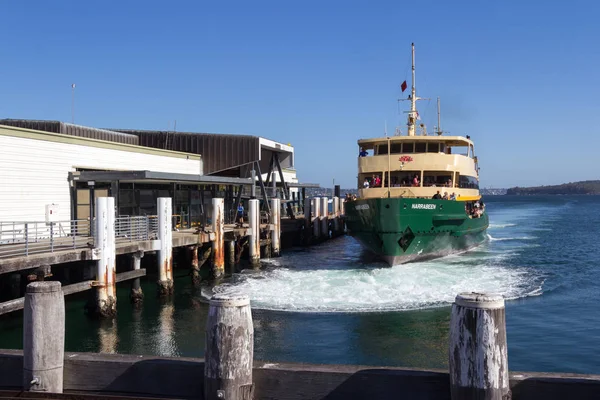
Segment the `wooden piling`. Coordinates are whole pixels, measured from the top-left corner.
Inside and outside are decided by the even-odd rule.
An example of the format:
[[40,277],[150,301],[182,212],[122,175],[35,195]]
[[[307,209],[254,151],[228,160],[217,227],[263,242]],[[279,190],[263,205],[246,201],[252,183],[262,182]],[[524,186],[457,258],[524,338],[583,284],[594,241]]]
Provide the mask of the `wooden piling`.
[[213,276],[216,280],[224,275],[224,266],[225,262],[224,253],[224,198],[212,198],[212,232],[214,233],[215,237],[212,243],[212,268]]
[[113,317],[116,313],[116,253],[115,230],[115,218],[114,197],[100,197],[96,199],[96,217],[95,246],[97,253],[96,285],[95,286],[96,290],[92,314],[104,317]]
[[304,244],[306,244],[310,243],[311,238],[312,234],[311,225],[311,202],[309,201],[304,201],[304,236]]
[[[135,304],[143,302],[144,295],[140,283],[140,278],[136,278],[132,280],[131,287],[130,298],[131,302]],[[144,251],[138,251],[131,254],[131,258],[132,270],[139,270],[141,266],[141,260],[144,255]]]
[[227,262],[229,266],[232,273],[234,272],[236,262],[235,251],[235,241],[228,241],[226,242],[227,254]]
[[313,227],[313,238],[318,241],[320,237],[320,231],[321,225],[320,221],[321,211],[320,213],[321,205],[320,197],[316,197],[311,200],[312,215]]
[[23,323],[23,391],[59,393],[63,392],[64,339],[65,333],[65,318],[64,295],[59,281],[46,281],[44,282],[34,282],[28,285],[26,289]]
[[254,267],[260,266],[260,222],[259,199],[249,199],[249,211],[248,215],[250,231],[249,238],[249,250],[250,264]]
[[272,226],[271,237],[272,253],[272,257],[280,257],[280,248],[281,226],[280,219],[281,199],[277,198],[271,200],[271,220],[270,222]]
[[158,270],[159,274],[158,291],[158,296],[166,296],[173,293],[173,279],[172,232],[172,198],[158,198],[158,236],[160,243],[160,248],[158,252]]
[[339,205],[340,201],[339,197],[335,196],[336,197],[333,197],[332,205],[333,215],[333,221],[332,236],[336,236],[340,234],[340,220]]
[[502,296],[497,294],[467,293],[462,293],[457,296],[453,304],[450,325],[449,368],[450,373],[451,395],[452,400],[480,399],[491,400],[506,400],[511,398],[509,384],[504,300]]
[[249,299],[245,296],[219,294],[211,297],[206,329],[205,361],[204,382],[204,400],[211,400],[224,399],[231,400],[251,400],[253,395],[252,371],[253,363],[253,347],[254,333]]
[[320,209],[321,215],[320,220],[321,226],[320,231],[321,235],[321,239],[326,240],[329,238],[329,230],[328,207],[328,197],[321,197],[321,204]]

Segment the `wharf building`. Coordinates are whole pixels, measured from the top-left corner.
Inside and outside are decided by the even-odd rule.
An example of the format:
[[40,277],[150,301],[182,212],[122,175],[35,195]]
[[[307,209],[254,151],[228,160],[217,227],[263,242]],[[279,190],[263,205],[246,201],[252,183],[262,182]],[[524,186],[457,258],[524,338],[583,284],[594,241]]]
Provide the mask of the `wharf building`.
[[[294,150],[292,146],[257,136],[246,135],[116,129],[100,129],[55,121],[3,119],[0,123],[0,221],[88,220],[93,219],[95,198],[108,196],[115,197],[116,216],[156,215],[157,197],[171,197],[175,226],[183,228],[201,225],[211,216],[211,198],[225,198],[225,223],[232,223],[239,204],[252,197],[262,198],[279,197],[287,204],[288,216],[298,210],[300,203],[299,188],[316,186],[299,184],[294,165]],[[263,202],[268,208],[268,200]]]

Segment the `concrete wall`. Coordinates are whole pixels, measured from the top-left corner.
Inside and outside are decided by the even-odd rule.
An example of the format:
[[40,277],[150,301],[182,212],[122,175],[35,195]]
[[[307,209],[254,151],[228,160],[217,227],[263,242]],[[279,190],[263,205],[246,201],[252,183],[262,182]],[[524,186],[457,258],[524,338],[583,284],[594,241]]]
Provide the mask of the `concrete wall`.
[[[449,372],[441,370],[425,370],[379,367],[254,362],[253,373],[255,388],[254,399],[284,399],[288,400],[321,399],[333,400],[376,399],[450,399]],[[202,399],[204,365],[202,359],[182,358],[167,358],[132,355],[119,355],[84,353],[65,353],[64,376],[64,392],[95,392],[144,396],[154,396]],[[510,379],[513,400],[598,399],[600,392],[600,375],[586,375],[535,373],[512,373]],[[14,350],[0,350],[0,390],[18,389],[22,381],[22,352]]]
[[201,171],[201,160],[199,156],[123,144],[4,126],[0,126],[0,221],[43,221],[45,217],[45,205],[54,203],[59,205],[61,221],[71,219],[70,195],[68,173],[80,168],[103,170],[148,170],[162,172],[197,174]]

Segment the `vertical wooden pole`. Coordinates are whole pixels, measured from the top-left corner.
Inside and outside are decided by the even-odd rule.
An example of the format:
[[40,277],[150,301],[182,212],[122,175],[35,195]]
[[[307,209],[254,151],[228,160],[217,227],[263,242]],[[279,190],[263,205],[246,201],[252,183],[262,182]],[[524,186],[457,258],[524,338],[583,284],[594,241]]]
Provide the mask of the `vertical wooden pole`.
[[253,343],[254,335],[250,304],[248,297],[224,294],[219,294],[211,297],[206,328],[205,363],[204,380],[204,400],[250,400],[253,396],[252,369],[253,365]]
[[213,276],[215,278],[221,278],[224,274],[224,266],[225,262],[224,255],[224,199],[220,198],[212,198],[212,232],[214,233],[215,237],[212,243],[212,250],[213,258],[212,262]]
[[313,231],[313,236],[315,240],[319,240],[320,236],[320,231],[321,225],[320,221],[321,211],[320,212],[321,206],[321,202],[319,197],[316,197],[311,200],[312,209]]
[[158,268],[159,272],[158,291],[158,296],[166,296],[172,294],[173,290],[173,274],[172,237],[172,198],[158,198],[158,237],[160,241],[160,248],[158,252]]
[[102,317],[110,317],[116,315],[116,254],[115,231],[115,219],[114,198],[110,197],[100,197],[96,199],[96,224],[95,249],[98,253],[97,258],[95,305],[95,309],[93,313]]
[[191,262],[191,271],[192,283],[194,287],[199,287],[201,279],[200,274],[200,268],[198,254],[198,245],[193,245],[188,248],[189,253]]
[[259,199],[249,199],[249,211],[248,216],[250,229],[249,242],[249,250],[250,262],[253,267],[257,267],[260,266],[260,224],[259,203]]
[[449,367],[452,400],[481,399],[502,400],[510,399],[511,395],[509,387],[504,299],[501,295],[495,294],[469,293],[462,293],[457,296],[453,305],[450,323]]
[[[144,295],[140,284],[140,278],[135,278],[132,282],[130,297],[131,303],[140,303],[143,299]],[[139,252],[132,253],[131,256],[132,270],[139,270],[141,266],[141,260],[144,255],[144,251],[137,251]]]
[[303,198],[304,205],[303,203],[304,209],[304,244],[306,244],[310,243],[311,238],[312,234],[311,225],[311,202],[306,202]]
[[329,239],[329,230],[328,207],[328,198],[326,197],[322,197],[321,200],[321,220],[320,218],[321,224],[321,228],[320,230],[321,234],[321,238],[325,240]]
[[231,271],[233,273],[235,269],[236,260],[235,257],[235,241],[231,240],[233,241],[228,241],[226,242],[228,263]]
[[23,390],[28,391],[58,393],[63,393],[64,338],[65,334],[65,318],[64,297],[60,281],[46,281],[44,282],[33,282],[27,286],[24,302],[23,331]]
[[280,204],[282,199],[276,198],[271,200],[271,220],[272,230],[271,234],[272,250],[272,257],[280,257],[280,239],[281,233],[280,212],[281,208]]
[[[339,205],[340,201],[339,197],[335,196],[336,197],[333,197],[332,207],[333,213],[333,236],[336,236],[340,234],[340,230],[339,226],[340,226],[339,219],[340,221]],[[337,189],[339,189],[339,186],[337,186]]]

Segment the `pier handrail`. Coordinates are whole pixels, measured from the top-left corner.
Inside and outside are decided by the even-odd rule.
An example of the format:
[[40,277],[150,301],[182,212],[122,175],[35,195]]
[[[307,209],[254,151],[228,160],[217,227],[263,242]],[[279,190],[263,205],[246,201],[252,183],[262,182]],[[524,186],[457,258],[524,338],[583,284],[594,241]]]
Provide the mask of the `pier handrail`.
[[[85,248],[93,248],[95,243],[94,238],[95,223],[85,220],[69,220],[52,222],[40,221],[0,221],[0,259],[4,259],[44,253],[52,253],[65,250]],[[158,221],[156,216],[118,216],[115,220],[115,239],[117,243],[136,241],[153,240],[158,239]]]

